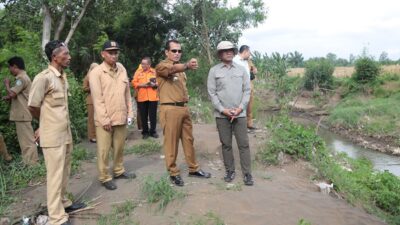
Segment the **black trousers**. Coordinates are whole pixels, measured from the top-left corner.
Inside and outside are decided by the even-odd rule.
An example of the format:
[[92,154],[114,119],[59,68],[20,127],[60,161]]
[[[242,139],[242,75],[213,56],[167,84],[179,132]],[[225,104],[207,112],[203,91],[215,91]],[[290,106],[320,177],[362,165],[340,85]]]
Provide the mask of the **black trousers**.
[[[142,134],[152,134],[156,133],[156,126],[158,101],[147,101],[143,102],[138,102],[138,107],[140,114],[142,125]],[[148,122],[148,118],[150,121],[150,129],[149,131]]]

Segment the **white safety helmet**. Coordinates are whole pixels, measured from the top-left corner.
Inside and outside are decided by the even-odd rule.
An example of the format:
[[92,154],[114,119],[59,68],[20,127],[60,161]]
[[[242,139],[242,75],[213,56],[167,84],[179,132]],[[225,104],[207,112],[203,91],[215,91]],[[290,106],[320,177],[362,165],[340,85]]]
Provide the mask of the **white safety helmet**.
[[221,51],[222,50],[233,49],[235,53],[236,54],[238,50],[237,49],[237,48],[232,42],[228,41],[221,41],[217,46],[217,52]]

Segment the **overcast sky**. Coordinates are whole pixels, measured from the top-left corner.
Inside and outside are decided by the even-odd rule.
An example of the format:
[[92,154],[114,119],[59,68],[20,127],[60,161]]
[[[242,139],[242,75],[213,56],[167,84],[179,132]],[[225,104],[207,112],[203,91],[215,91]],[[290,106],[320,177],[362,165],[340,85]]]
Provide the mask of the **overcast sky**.
[[239,45],[246,44],[250,46],[253,51],[256,50],[265,53],[278,52],[283,53],[292,52],[296,50],[303,54],[304,58],[323,56],[330,52],[334,53],[339,57],[348,59],[350,54],[359,55],[365,46],[368,50],[369,54],[378,59],[383,50],[388,53],[389,58],[396,60],[400,58],[400,0],[337,0],[263,0],[268,9],[268,15],[266,21],[256,28],[252,28],[244,31],[242,36],[239,41]]

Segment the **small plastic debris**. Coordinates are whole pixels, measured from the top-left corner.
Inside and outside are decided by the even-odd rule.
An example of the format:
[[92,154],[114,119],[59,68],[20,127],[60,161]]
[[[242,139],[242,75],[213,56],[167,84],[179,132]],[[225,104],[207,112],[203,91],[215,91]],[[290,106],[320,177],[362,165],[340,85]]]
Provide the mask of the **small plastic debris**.
[[49,219],[48,216],[43,215],[39,215],[36,220],[36,225],[50,225]]
[[321,182],[316,184],[319,188],[322,193],[326,195],[328,195],[333,187],[333,182],[332,184],[328,184],[324,182]]
[[22,225],[30,225],[30,218],[25,216],[23,216],[22,221]]

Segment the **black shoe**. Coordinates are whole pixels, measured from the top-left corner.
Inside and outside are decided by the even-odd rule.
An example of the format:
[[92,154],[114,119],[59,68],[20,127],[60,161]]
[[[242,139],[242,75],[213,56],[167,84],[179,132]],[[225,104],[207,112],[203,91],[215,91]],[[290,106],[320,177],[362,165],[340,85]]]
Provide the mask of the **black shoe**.
[[244,180],[243,180],[245,185],[250,186],[251,186],[255,183],[254,182],[252,178],[252,175],[250,174],[245,174],[244,176]]
[[114,180],[109,180],[111,181],[108,181],[101,184],[108,190],[113,190],[117,189],[117,187],[113,181]]
[[177,175],[175,176],[170,176],[170,178],[171,182],[177,186],[184,186],[184,182],[180,176],[181,175]]
[[160,136],[156,133],[153,133],[149,135],[154,138],[158,138]]
[[62,225],[72,225],[70,221],[68,219],[67,221],[61,224]]
[[65,212],[68,213],[81,209],[86,207],[86,204],[85,204],[81,202],[79,203],[73,203],[72,205],[65,208]]
[[134,173],[123,172],[123,173],[117,176],[114,176],[114,179],[132,179],[136,178],[136,174]]
[[211,174],[207,172],[205,172],[200,169],[201,170],[199,170],[195,172],[189,172],[189,176],[191,177],[206,178],[210,178],[211,176]]
[[235,171],[226,171],[226,173],[224,177],[224,181],[226,182],[230,182],[234,180],[235,176]]

